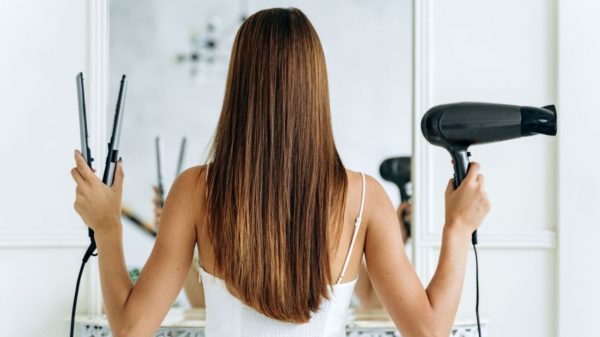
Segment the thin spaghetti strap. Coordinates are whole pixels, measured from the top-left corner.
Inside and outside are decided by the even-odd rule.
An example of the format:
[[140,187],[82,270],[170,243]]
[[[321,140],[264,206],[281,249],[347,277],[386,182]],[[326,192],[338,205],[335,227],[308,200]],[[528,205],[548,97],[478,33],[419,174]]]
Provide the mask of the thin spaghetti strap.
[[358,221],[360,225],[360,219],[362,219],[363,207],[364,209],[365,191],[366,187],[365,176],[363,172],[361,172],[362,180],[362,185],[361,202],[358,217],[359,220]]
[[336,283],[336,284],[340,284],[344,276],[348,266],[352,253],[353,249],[359,230],[362,219],[362,215],[364,206],[365,192],[366,187],[365,180],[365,176],[363,172],[360,172],[362,177],[362,183],[361,202],[358,215],[355,222],[352,239],[350,244],[346,258],[340,275]]

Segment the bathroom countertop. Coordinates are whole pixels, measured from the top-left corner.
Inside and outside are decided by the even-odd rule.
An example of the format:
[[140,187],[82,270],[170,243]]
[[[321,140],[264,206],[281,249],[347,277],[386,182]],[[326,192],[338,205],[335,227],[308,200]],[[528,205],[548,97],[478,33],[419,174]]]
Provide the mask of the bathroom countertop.
[[[397,331],[393,322],[384,310],[368,310],[353,308],[350,312],[347,326],[348,336],[354,336],[351,332],[362,331],[374,331],[387,332],[382,335],[396,336],[400,336]],[[160,329],[186,329],[203,331],[205,326],[205,309],[194,309],[172,308],[168,313],[161,325]],[[76,321],[82,331],[92,331],[95,329],[108,329],[108,322],[105,314],[90,315],[82,314],[76,315]],[[458,319],[454,325],[453,331],[451,336],[476,336],[476,323],[471,320],[464,320]],[[483,320],[482,323],[483,332],[486,332],[487,321]],[[83,332],[82,336],[95,336],[97,335]],[[488,333],[482,333],[483,337]],[[364,335],[364,332],[359,335]]]

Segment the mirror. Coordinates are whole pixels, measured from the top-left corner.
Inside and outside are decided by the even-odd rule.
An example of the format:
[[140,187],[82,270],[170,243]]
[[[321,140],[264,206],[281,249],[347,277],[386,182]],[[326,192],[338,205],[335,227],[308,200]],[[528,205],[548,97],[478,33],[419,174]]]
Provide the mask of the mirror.
[[[182,169],[204,163],[221,109],[230,50],[237,30],[244,16],[265,8],[294,6],[303,11],[312,22],[321,40],[327,62],[333,127],[336,144],[344,165],[351,170],[362,171],[381,181],[396,207],[400,204],[399,187],[408,183],[394,174],[406,160],[387,162],[385,169],[391,182],[385,180],[380,173],[380,165],[390,157],[411,157],[412,143],[412,0],[341,1],[280,1],[114,0],[110,2],[110,97],[115,98],[121,74],[128,74],[129,86],[124,116],[121,149],[126,174],[123,202],[129,214],[149,228],[154,228],[153,186],[157,184],[155,137],[159,136],[162,148],[162,179],[166,195],[180,165]],[[123,221],[125,254],[129,269],[141,268],[150,254],[154,238],[125,217]],[[184,138],[186,143],[184,157],[180,161],[181,143]],[[189,306],[185,296],[179,296],[178,305]]]

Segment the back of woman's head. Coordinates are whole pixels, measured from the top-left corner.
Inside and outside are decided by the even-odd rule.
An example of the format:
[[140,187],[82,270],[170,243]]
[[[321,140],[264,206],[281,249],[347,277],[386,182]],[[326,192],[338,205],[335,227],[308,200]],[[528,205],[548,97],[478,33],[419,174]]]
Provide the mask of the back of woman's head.
[[335,146],[332,132],[325,60],[319,39],[312,25],[302,12],[294,8],[263,10],[249,17],[240,27],[233,46],[223,106],[209,157],[207,212],[207,233],[215,254],[215,272],[224,279],[229,289],[243,302],[269,317],[290,322],[306,322],[328,294],[328,287],[331,283],[329,248],[339,234],[343,217],[347,183],[346,173]]

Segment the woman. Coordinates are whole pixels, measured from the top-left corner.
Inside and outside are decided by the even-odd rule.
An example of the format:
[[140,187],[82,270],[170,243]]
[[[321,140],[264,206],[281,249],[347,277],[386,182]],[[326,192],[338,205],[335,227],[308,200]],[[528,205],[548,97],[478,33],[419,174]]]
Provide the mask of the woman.
[[343,336],[347,310],[364,253],[373,287],[403,336],[449,336],[460,297],[471,233],[482,221],[490,208],[478,163],[473,163],[464,182],[455,190],[449,181],[446,196],[446,219],[438,268],[427,289],[423,288],[404,252],[398,217],[385,191],[373,177],[345,169],[337,153],[331,128],[325,60],[318,37],[308,19],[298,9],[272,9],[259,12],[248,18],[238,31],[233,47],[223,105],[207,164],[186,170],[174,182],[161,215],[161,228],[150,256],[134,287],[127,274],[123,254],[120,214],[123,167],[119,162],[113,187],[105,187],[76,152],[77,167],[71,171],[77,185],[75,208],[87,225],[95,230],[102,291],[108,319],[114,336],[153,336],[185,281],[196,245],[199,252],[200,272],[205,291],[208,337],[263,336]]

